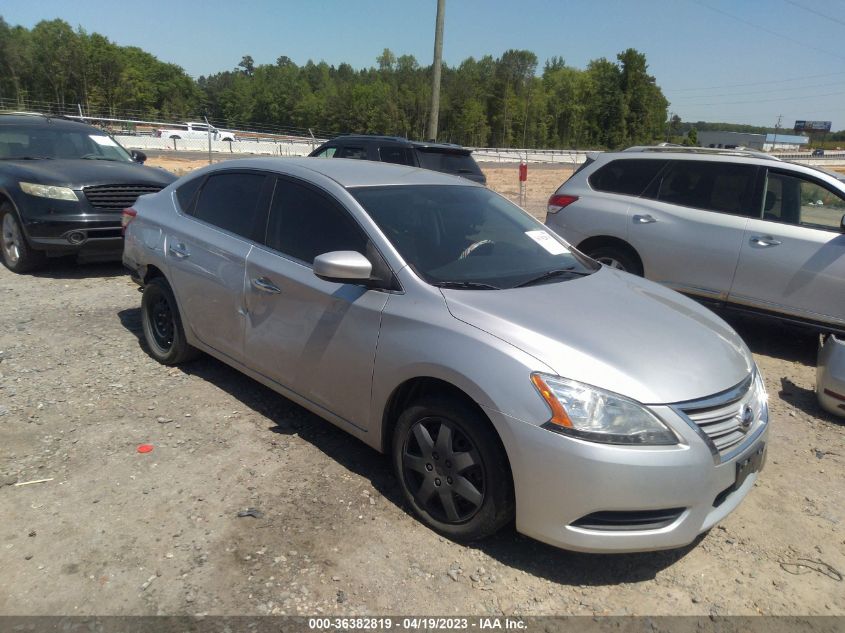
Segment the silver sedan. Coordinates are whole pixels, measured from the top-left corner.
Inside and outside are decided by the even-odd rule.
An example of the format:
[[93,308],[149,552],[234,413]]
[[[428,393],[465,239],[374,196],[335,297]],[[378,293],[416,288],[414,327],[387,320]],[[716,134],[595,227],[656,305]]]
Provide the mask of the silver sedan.
[[764,462],[768,422],[766,393],[748,348],[731,328],[705,308],[657,284],[596,264],[500,195],[464,179],[413,168],[353,160],[253,159],[229,161],[190,174],[155,195],[144,196],[125,214],[125,263],[143,288],[142,326],[150,354],[165,365],[186,362],[202,351],[224,361],[391,456],[407,505],[425,524],[457,541],[487,537],[514,519],[519,532],[564,548],[605,553],[683,547],[735,509],[752,487]]

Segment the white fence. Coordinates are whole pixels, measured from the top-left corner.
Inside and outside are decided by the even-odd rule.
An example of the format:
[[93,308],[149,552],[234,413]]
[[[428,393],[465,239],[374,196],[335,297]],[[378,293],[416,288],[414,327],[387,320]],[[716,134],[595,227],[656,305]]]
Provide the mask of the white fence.
[[[234,141],[211,141],[211,153],[218,155],[224,154],[239,155],[263,155],[284,157],[307,156],[323,139],[291,139],[283,140],[242,138]],[[576,166],[584,162],[589,152],[585,150],[551,150],[481,147],[472,149],[475,160],[480,163],[517,163],[524,159],[530,163],[544,163]],[[125,147],[130,149],[155,150],[170,152],[209,152],[209,141],[204,138],[177,139],[127,135],[118,135],[114,137]],[[845,152],[827,152],[823,157],[813,157],[810,152],[785,154],[772,154],[779,158],[817,167],[845,167]]]
[[[215,154],[244,154],[282,156],[306,156],[323,141],[306,139],[299,140],[240,139],[233,141],[211,141],[211,152]],[[487,148],[472,148],[473,156],[478,162],[513,163],[523,160],[533,163],[553,163],[575,165],[583,163],[586,158],[587,151]],[[209,140],[200,138],[182,139],[161,138],[148,136],[116,135],[116,140],[127,149],[154,150],[176,152],[209,152]]]
[[[249,154],[279,156],[306,156],[317,146],[310,140],[289,140],[285,141],[253,140],[242,140],[231,141],[211,141],[210,145],[212,153],[237,154]],[[177,152],[185,151],[192,152],[209,152],[209,143],[207,139],[176,139],[141,136],[118,135],[114,138],[127,149],[154,150]]]

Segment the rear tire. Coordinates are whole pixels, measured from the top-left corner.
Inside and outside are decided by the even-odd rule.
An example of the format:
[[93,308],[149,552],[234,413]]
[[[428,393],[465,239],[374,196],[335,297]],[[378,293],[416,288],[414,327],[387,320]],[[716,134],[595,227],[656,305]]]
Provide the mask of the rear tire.
[[166,365],[175,365],[195,359],[199,354],[199,350],[188,344],[185,335],[175,297],[167,281],[160,276],[149,281],[144,288],[141,307],[144,338],[150,355],[159,362]]
[[460,541],[473,541],[492,535],[513,519],[514,510],[513,484],[506,454],[489,422],[463,400],[451,397],[435,396],[421,399],[407,408],[400,416],[393,434],[392,461],[405,499],[419,519],[426,525],[452,539]]
[[10,203],[5,202],[0,205],[0,249],[2,256],[3,264],[11,271],[19,274],[32,271],[44,265],[47,259],[45,252],[33,250],[29,244],[20,222],[14,209]]
[[590,257],[609,267],[643,277],[643,269],[641,264],[635,256],[625,249],[615,246],[601,246],[586,252]]

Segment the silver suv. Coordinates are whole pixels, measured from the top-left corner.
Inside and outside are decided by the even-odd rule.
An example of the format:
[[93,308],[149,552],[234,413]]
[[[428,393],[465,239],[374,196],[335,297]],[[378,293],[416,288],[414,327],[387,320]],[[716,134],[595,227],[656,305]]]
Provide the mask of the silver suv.
[[844,175],[782,161],[757,152],[657,147],[644,147],[595,155],[551,196],[545,224],[585,253],[607,265],[637,274],[699,299],[810,324],[825,330],[845,330],[845,188]]
[[157,194],[142,197],[127,214],[124,261],[142,287],[143,335],[150,354],[165,365],[187,361],[201,350],[229,364],[391,456],[406,503],[425,524],[455,539],[476,539],[492,533],[515,518],[518,531],[560,547],[590,551],[634,551],[684,546],[733,510],[752,487],[763,462],[768,425],[765,388],[747,347],[729,326],[697,303],[648,281],[601,266],[577,252],[518,207],[483,186],[438,172],[366,161],[305,159],[235,159],[192,173]]

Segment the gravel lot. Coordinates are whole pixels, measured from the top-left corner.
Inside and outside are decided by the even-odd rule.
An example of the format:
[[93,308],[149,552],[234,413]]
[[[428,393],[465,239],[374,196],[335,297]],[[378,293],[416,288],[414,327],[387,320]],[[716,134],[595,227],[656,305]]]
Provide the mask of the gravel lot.
[[[821,412],[814,396],[816,336],[759,319],[730,319],[753,349],[772,398],[769,460],[754,490],[736,512],[693,545],[680,551],[618,556],[592,556],[556,550],[508,531],[473,547],[453,543],[424,528],[403,508],[387,459],[327,423],[208,356],[182,368],[166,368],[153,361],[140,346],[140,294],[118,264],[80,266],[59,261],[35,276],[17,276],[0,267],[0,569],[0,614],[523,614],[845,614],[845,449],[843,421]],[[246,508],[255,508],[259,517],[237,517]],[[154,451],[140,455],[137,446],[152,443]],[[18,486],[12,484],[49,478],[47,482]]]

